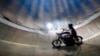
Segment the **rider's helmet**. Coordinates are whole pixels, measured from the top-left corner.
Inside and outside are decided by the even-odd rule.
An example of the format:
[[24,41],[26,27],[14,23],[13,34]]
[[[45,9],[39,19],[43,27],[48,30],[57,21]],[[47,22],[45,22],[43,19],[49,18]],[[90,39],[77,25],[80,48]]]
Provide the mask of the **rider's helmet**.
[[73,24],[69,23],[71,24],[68,24],[68,26],[70,29],[73,28]]

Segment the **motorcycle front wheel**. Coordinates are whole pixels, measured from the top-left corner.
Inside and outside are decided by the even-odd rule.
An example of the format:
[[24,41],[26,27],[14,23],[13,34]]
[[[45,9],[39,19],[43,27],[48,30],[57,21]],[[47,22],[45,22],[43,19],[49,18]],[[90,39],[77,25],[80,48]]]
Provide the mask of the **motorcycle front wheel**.
[[53,48],[54,47],[60,47],[62,42],[59,40],[56,40],[52,41]]

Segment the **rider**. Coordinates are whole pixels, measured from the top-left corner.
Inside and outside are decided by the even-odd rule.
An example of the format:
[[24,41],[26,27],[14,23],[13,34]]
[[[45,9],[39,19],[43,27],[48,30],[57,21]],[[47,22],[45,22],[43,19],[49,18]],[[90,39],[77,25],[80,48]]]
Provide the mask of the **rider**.
[[73,24],[68,24],[68,28],[69,28],[71,33],[71,37],[75,38],[76,42],[77,41],[79,40],[77,36],[77,33],[73,26]]

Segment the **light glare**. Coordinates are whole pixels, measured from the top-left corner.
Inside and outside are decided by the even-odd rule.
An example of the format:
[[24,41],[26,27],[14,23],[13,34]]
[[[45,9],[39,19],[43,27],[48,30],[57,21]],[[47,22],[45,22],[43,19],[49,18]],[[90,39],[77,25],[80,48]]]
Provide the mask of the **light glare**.
[[54,26],[50,23],[48,23],[47,26],[48,29],[50,29]]

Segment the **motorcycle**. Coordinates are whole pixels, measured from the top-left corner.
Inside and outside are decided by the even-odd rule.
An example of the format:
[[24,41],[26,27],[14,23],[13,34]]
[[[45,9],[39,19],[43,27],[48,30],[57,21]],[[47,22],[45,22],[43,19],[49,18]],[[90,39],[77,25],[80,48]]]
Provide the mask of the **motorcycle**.
[[52,43],[53,47],[61,47],[62,42],[63,43],[67,46],[71,46],[75,44],[79,45],[83,43],[82,40],[84,39],[80,36],[77,36],[79,40],[77,42],[74,38],[70,37],[70,33],[69,32],[65,32],[66,34],[59,33],[55,33],[57,34],[57,39],[53,40]]

